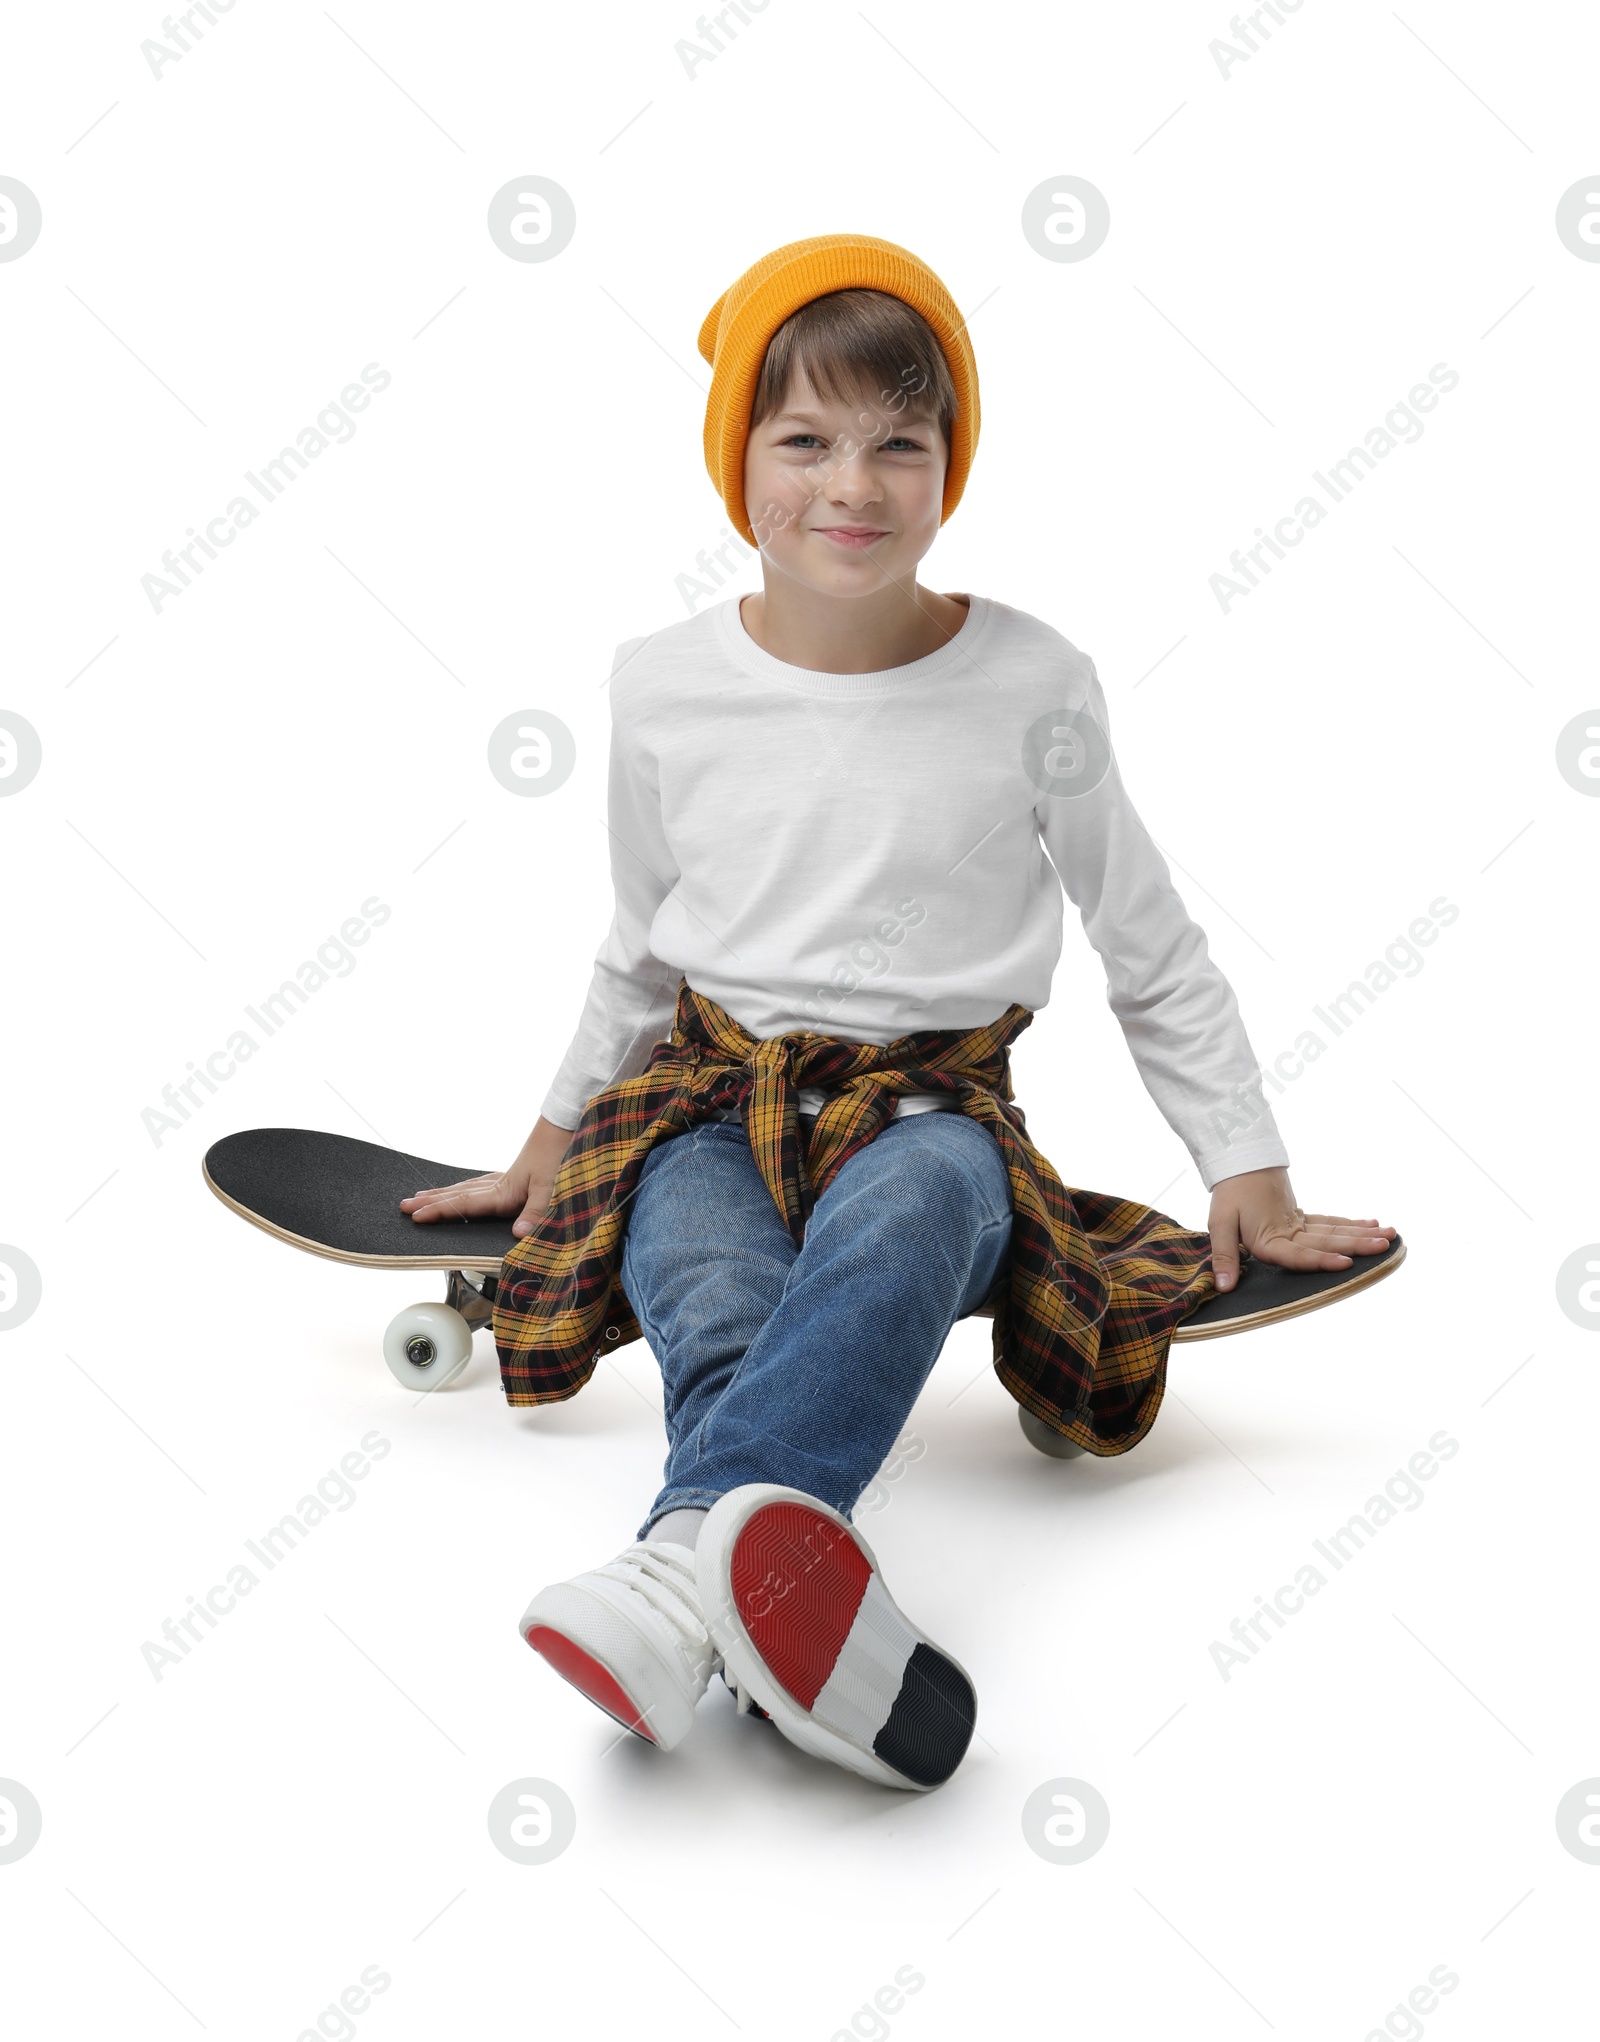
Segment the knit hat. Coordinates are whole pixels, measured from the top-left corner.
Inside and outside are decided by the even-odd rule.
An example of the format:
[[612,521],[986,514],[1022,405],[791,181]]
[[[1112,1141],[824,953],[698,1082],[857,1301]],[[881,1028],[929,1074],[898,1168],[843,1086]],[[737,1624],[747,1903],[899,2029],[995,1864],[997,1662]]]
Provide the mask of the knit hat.
[[703,432],[707,468],[737,531],[752,546],[758,545],[745,509],[743,473],[750,414],[766,350],[774,333],[794,311],[818,296],[852,287],[877,289],[902,300],[922,316],[936,336],[948,364],[959,407],[953,426],[943,493],[941,525],[960,501],[979,434],[979,398],[976,365],[963,318],[940,278],[910,251],[889,241],[866,235],[829,233],[782,245],[753,263],[714,303],[698,333],[699,353],[714,369]]

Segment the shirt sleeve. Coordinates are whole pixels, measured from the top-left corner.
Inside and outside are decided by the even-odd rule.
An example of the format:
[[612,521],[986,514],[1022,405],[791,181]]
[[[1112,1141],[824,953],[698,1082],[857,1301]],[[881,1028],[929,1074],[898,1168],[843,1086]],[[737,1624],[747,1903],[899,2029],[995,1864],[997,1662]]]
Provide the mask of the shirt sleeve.
[[[659,786],[614,695],[608,774],[608,836],[615,905],[610,927],[594,958],[593,971],[579,1025],[540,1109],[542,1117],[564,1128],[575,1128],[590,1097],[612,1083],[643,1071],[654,1043],[670,1035],[680,973],[653,956],[649,934],[657,911],[679,878],[679,870],[666,841],[661,818]],[[641,637],[618,646],[611,673],[615,676],[644,642]]]
[[1189,917],[1164,861],[1125,792],[1111,744],[1104,692],[1092,662],[1084,705],[1050,734],[1057,743],[1039,754],[1034,777],[1043,789],[1034,813],[1047,851],[1105,969],[1109,1000],[1148,1093],[1189,1151],[1208,1191],[1223,1178],[1288,1162],[1232,988],[1210,956],[1203,930]]

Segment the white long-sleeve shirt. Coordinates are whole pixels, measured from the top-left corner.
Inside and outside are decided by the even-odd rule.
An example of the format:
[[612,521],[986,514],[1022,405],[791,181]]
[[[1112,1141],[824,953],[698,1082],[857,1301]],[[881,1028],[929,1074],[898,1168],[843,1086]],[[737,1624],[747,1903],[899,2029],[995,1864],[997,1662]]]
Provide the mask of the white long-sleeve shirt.
[[[1048,624],[994,599],[972,595],[965,624],[935,653],[883,672],[843,674],[802,669],[772,657],[745,631],[736,597],[617,649],[613,670],[608,813],[616,912],[597,956],[580,1023],[540,1111],[550,1122],[574,1128],[592,1094],[645,1068],[652,1045],[670,1034],[679,974],[761,1040],[799,1029],[883,1045],[908,1032],[988,1023],[1013,1003],[1043,1009],[1063,943],[1063,887],[1105,967],[1109,999],[1146,1087],[1210,1188],[1220,1178],[1288,1162],[1234,997],[1120,782],[1095,663]],[[950,1104],[920,1093],[897,1103],[901,1113]],[[801,1107],[820,1106],[821,1093],[805,1088]]]

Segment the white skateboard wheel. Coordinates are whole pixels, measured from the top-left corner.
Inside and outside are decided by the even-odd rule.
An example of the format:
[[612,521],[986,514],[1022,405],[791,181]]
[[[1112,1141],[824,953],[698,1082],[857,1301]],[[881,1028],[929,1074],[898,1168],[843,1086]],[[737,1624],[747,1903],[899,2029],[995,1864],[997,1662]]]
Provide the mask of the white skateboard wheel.
[[1022,1430],[1029,1443],[1042,1453],[1055,1459],[1071,1459],[1082,1455],[1087,1451],[1047,1425],[1024,1407],[1019,1405],[1019,1417]]
[[395,1379],[406,1388],[428,1391],[444,1387],[462,1373],[472,1353],[472,1332],[462,1314],[444,1303],[424,1302],[407,1307],[392,1320],[384,1335],[384,1357]]

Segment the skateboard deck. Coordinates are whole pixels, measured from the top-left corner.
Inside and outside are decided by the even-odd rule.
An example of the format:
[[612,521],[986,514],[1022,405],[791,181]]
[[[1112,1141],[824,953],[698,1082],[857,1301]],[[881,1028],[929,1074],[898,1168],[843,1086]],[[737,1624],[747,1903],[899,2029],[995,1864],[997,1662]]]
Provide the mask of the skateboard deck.
[[1386,1250],[1376,1255],[1352,1257],[1350,1269],[1331,1271],[1292,1271],[1248,1257],[1242,1258],[1239,1280],[1231,1292],[1217,1294],[1178,1325],[1172,1336],[1174,1343],[1219,1337],[1275,1323],[1332,1304],[1391,1275],[1405,1258],[1405,1243],[1397,1234]]
[[262,1230],[325,1258],[367,1266],[412,1270],[466,1270],[493,1275],[516,1241],[509,1218],[417,1223],[399,1210],[399,1201],[425,1188],[455,1182],[484,1172],[419,1157],[336,1134],[288,1128],[247,1130],[222,1138],[205,1154],[203,1169],[207,1185],[222,1202]]

